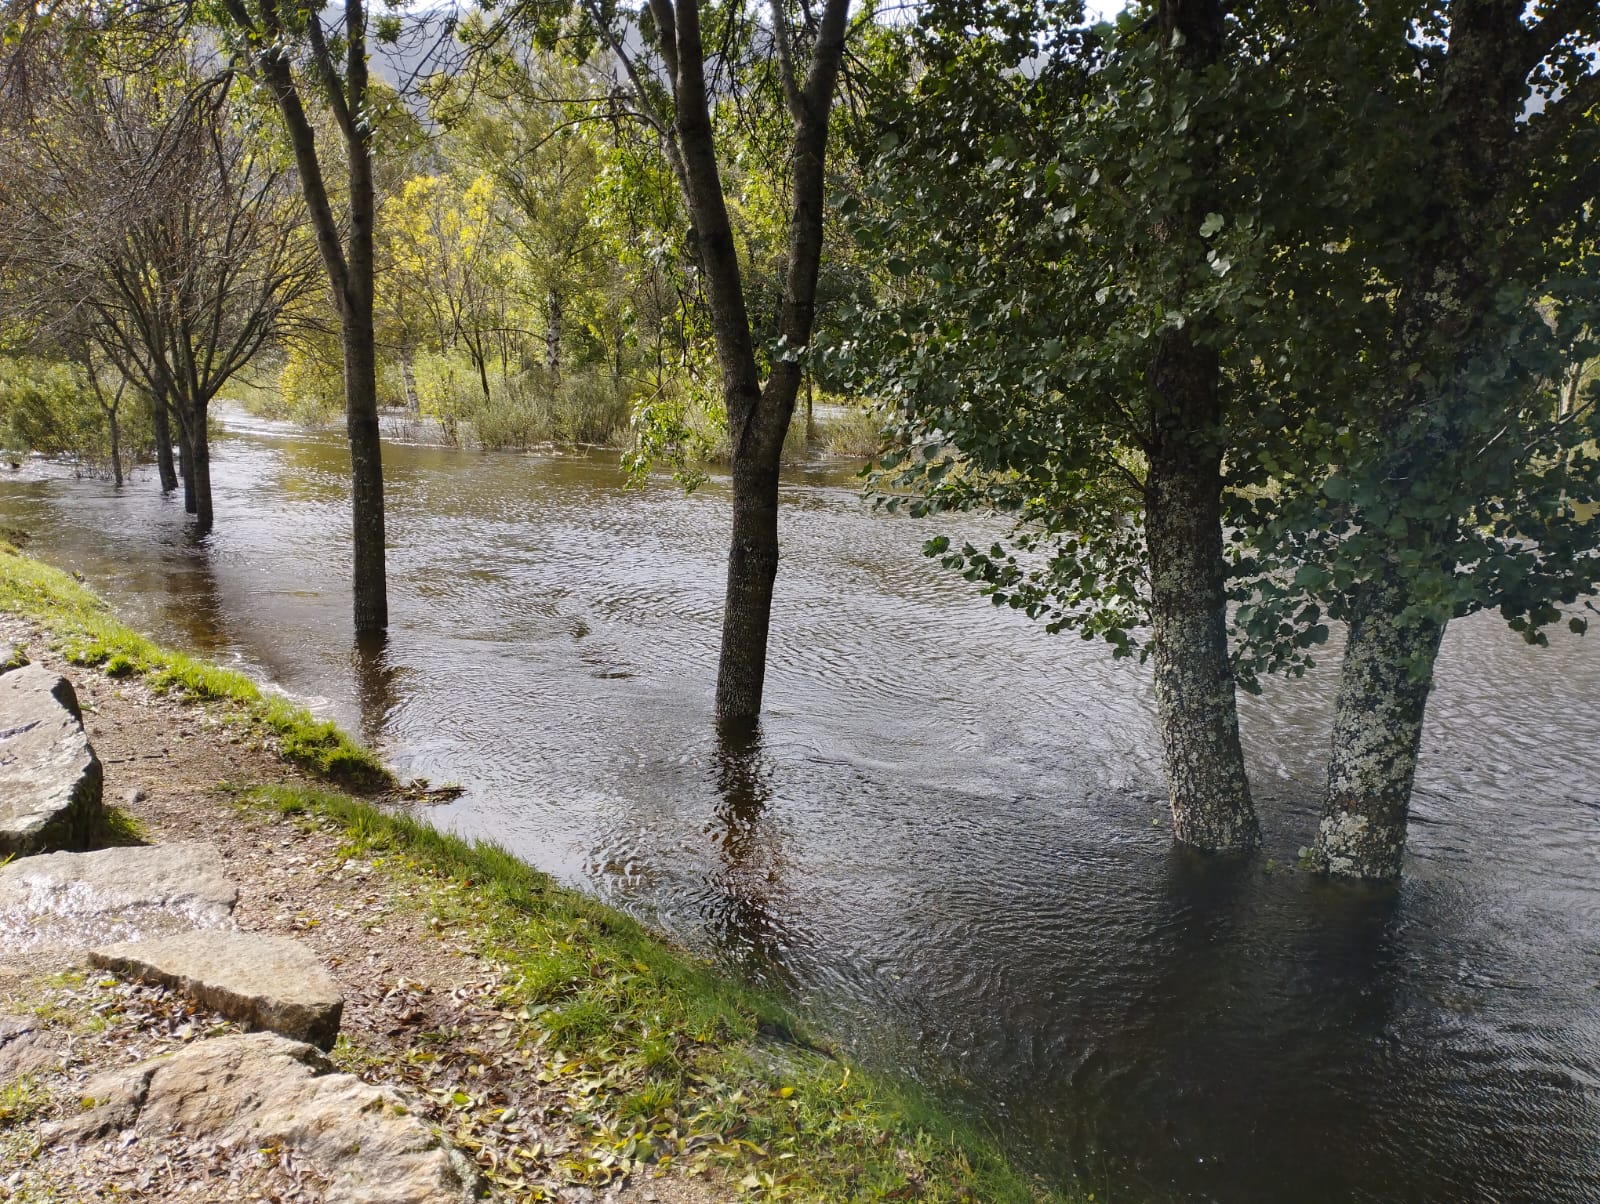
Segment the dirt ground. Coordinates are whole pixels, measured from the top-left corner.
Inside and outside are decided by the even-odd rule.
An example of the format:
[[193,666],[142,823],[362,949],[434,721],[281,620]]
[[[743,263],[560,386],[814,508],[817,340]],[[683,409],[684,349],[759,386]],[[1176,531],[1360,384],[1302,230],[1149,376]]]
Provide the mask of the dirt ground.
[[[435,927],[380,869],[342,855],[340,834],[319,821],[275,816],[242,806],[225,784],[247,785],[300,780],[254,733],[227,724],[203,706],[172,701],[134,680],[110,680],[96,671],[66,666],[48,652],[45,638],[18,619],[0,615],[0,633],[75,682],[89,735],[105,769],[105,800],[135,819],[145,842],[207,841],[217,846],[241,892],[234,919],[242,929],[295,936],[315,950],[345,991],[345,1007],[336,1064],[370,1082],[392,1084],[416,1099],[416,1112],[500,1177],[488,1199],[705,1204],[733,1195],[703,1181],[638,1175],[603,1187],[565,1184],[552,1169],[579,1140],[552,1088],[539,1084],[536,1061],[515,1041],[516,1024],[494,1004],[501,969],[475,956],[468,933]],[[167,991],[112,982],[97,971],[73,972],[70,957],[8,957],[0,949],[0,1016],[27,1017],[39,1030],[46,1063],[32,1072],[29,1094],[10,1108],[0,1094],[0,1201],[316,1199],[316,1177],[279,1152],[276,1167],[239,1167],[238,1158],[263,1159],[261,1151],[186,1150],[120,1138],[84,1154],[37,1148],[38,1127],[80,1103],[78,1089],[96,1070],[134,1062],[231,1027],[223,1018],[198,1012]]]

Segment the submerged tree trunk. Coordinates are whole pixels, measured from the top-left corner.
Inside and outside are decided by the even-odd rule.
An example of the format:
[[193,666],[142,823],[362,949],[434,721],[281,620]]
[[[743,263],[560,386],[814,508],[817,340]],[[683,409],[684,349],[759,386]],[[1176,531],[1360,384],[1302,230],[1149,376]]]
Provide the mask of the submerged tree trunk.
[[732,442],[733,512],[715,706],[718,723],[734,728],[755,723],[762,705],[773,590],[779,555],[777,528],[779,461],[801,382],[801,355],[811,342],[823,235],[825,164],[830,113],[847,34],[848,0],[827,0],[818,19],[809,71],[799,80],[783,13],[774,7],[774,51],[792,130],[793,172],[779,335],[789,354],[777,357],[763,387],[756,361],[742,277],[720,177],[697,0],[676,5],[654,0],[658,24],[670,41],[675,105],[675,165],[694,227],[699,258],[705,280]]
[[192,512],[196,515],[196,532],[202,535],[210,533],[214,526],[214,518],[209,455],[209,435],[207,427],[207,408],[204,402],[197,402],[192,406],[188,425],[190,433],[190,478],[195,505]]
[[749,454],[734,461],[732,473],[732,522],[716,700],[718,719],[736,726],[753,722],[761,708],[773,593],[779,557],[778,530],[778,466],[774,457]]
[[375,335],[373,318],[375,194],[372,173],[371,125],[367,107],[366,9],[363,0],[345,0],[342,39],[345,56],[342,79],[319,14],[313,13],[305,28],[317,64],[316,75],[346,143],[348,236],[343,238],[328,195],[314,128],[305,110],[285,46],[287,34],[273,5],[260,7],[260,27],[241,0],[223,0],[225,9],[239,29],[263,32],[256,62],[284,118],[310,219],[338,306],[344,357],[347,428],[351,456],[353,619],[357,634],[381,631],[387,626],[385,527],[380,429],[378,420]]
[[194,515],[197,511],[197,503],[193,459],[193,440],[187,424],[180,412],[179,433],[179,465],[183,486],[185,512]]
[[1405,589],[1395,581],[1373,581],[1355,599],[1336,698],[1327,792],[1315,847],[1315,861],[1329,875],[1386,880],[1401,875],[1406,840],[1409,802],[1423,731],[1426,705],[1444,624],[1435,620],[1408,618]]
[[164,385],[158,380],[158,386],[151,395],[152,421],[156,447],[158,473],[163,494],[173,492],[178,487],[178,478],[172,455],[172,436],[168,395]]
[[110,449],[110,456],[113,474],[113,482],[116,487],[120,487],[124,484],[120,447],[120,434],[117,410],[113,407],[107,411],[108,431]]
[[[359,634],[380,631],[387,627],[385,520],[380,428],[378,416],[375,351],[372,322],[371,289],[365,293],[365,321],[358,320],[353,331],[347,329],[344,344],[348,435],[351,459],[352,493],[354,627]],[[367,280],[371,280],[369,259]]]
[[[1214,341],[1200,339],[1196,326],[1203,318],[1159,335],[1148,373],[1150,420],[1144,514],[1151,593],[1152,638],[1159,732],[1176,840],[1206,851],[1250,849],[1260,842],[1259,826],[1251,801],[1239,735],[1234,676],[1229,657],[1221,511],[1223,489],[1222,456],[1225,438],[1220,359]],[[1164,47],[1180,70],[1199,74],[1221,56],[1226,26],[1219,0],[1162,0],[1158,11]],[[1154,230],[1156,239],[1177,246],[1194,239],[1210,203],[1202,186]],[[1203,186],[1214,170],[1216,130],[1192,128],[1184,152],[1188,169]],[[1181,284],[1170,303],[1181,310],[1185,297]]]
[[1222,475],[1217,429],[1219,368],[1215,351],[1197,345],[1185,331],[1169,331],[1162,337],[1153,373],[1158,416],[1149,457],[1145,502],[1158,725],[1176,840],[1210,851],[1249,849],[1259,843],[1259,826],[1251,801],[1239,734],[1234,678],[1227,646],[1225,580],[1221,518]]

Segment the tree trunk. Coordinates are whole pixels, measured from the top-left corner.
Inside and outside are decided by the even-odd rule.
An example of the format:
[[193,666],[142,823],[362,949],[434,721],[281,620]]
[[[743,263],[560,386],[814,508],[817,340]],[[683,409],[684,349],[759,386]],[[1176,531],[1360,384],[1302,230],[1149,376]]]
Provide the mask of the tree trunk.
[[492,401],[490,386],[487,375],[486,360],[486,354],[479,344],[469,344],[469,352],[479,375],[482,394],[486,405]]
[[1355,601],[1337,690],[1327,793],[1315,847],[1315,860],[1324,872],[1343,877],[1386,879],[1400,877],[1406,840],[1409,802],[1423,731],[1425,711],[1444,624],[1435,620],[1406,618],[1407,598],[1403,586],[1392,580],[1370,582]]
[[[1251,801],[1239,735],[1234,677],[1229,657],[1221,512],[1224,421],[1220,359],[1213,343],[1200,340],[1194,322],[1159,335],[1149,374],[1151,416],[1144,514],[1151,593],[1152,638],[1158,725],[1176,840],[1206,851],[1243,850],[1259,844],[1259,825]],[[1161,0],[1157,12],[1163,46],[1182,70],[1202,73],[1221,56],[1225,25],[1219,0]],[[1158,240],[1175,244],[1192,239],[1209,204],[1202,188],[1153,232]],[[1202,184],[1214,169],[1213,131],[1191,129],[1185,161]],[[1180,308],[1185,300],[1180,285],[1170,303]]]
[[151,398],[153,428],[155,437],[158,472],[163,493],[173,492],[178,487],[178,478],[172,456],[172,437],[169,404],[166,389],[159,383]]
[[553,377],[559,379],[561,368],[561,345],[563,316],[563,307],[561,298],[557,290],[551,289],[547,291],[546,308],[546,366]]
[[192,408],[189,425],[191,450],[190,457],[190,479],[195,504],[192,512],[196,515],[196,532],[201,535],[209,534],[214,526],[214,517],[211,482],[209,450],[209,436],[207,428],[207,408],[204,402],[196,402]]
[[1145,523],[1151,586],[1153,649],[1158,723],[1176,840],[1209,851],[1248,849],[1260,842],[1259,825],[1252,805],[1239,735],[1234,677],[1228,655],[1221,508],[1221,454],[1216,442],[1218,367],[1215,352],[1196,345],[1185,331],[1168,331],[1162,338],[1153,375],[1160,421],[1150,450],[1145,499]]
[[716,714],[732,731],[752,723],[761,711],[773,591],[779,557],[777,512],[779,475],[776,457],[748,455],[734,459],[732,524],[716,695]]
[[354,623],[357,633],[379,632],[387,627],[385,521],[380,429],[377,409],[375,349],[368,292],[367,320],[353,331],[346,329],[344,344],[348,436],[351,456],[352,490]]
[[110,456],[113,473],[114,485],[120,488],[124,482],[121,459],[119,423],[116,408],[107,409],[108,432],[110,447]]
[[197,502],[194,476],[193,453],[193,440],[187,424],[180,411],[179,434],[179,464],[183,485],[185,512],[191,514],[197,513]]
[[[343,242],[327,191],[313,127],[305,112],[287,54],[281,49],[285,32],[270,6],[260,10],[267,23],[256,62],[284,118],[317,243],[337,299],[344,354],[347,427],[352,466],[353,562],[353,622],[358,635],[387,627],[385,540],[381,446],[377,409],[376,356],[373,316],[375,199],[372,172],[371,130],[367,110],[366,10],[362,0],[345,0],[344,77],[341,81],[317,14],[306,24],[323,89],[345,138],[348,181],[348,240]],[[255,30],[258,26],[240,0],[223,0],[225,9],[239,29]]]
[[779,458],[800,385],[800,354],[810,345],[823,235],[825,164],[829,118],[847,33],[849,0],[827,0],[818,21],[809,72],[802,85],[795,72],[785,18],[775,7],[773,47],[792,125],[793,175],[779,335],[791,353],[777,359],[763,388],[759,377],[737,252],[720,177],[701,34],[699,0],[673,5],[664,0],[651,0],[658,27],[668,44],[673,80],[675,141],[669,145],[693,226],[695,247],[704,277],[732,442],[733,512],[716,702],[718,723],[735,728],[754,723],[760,714],[773,589],[778,560],[777,521]]

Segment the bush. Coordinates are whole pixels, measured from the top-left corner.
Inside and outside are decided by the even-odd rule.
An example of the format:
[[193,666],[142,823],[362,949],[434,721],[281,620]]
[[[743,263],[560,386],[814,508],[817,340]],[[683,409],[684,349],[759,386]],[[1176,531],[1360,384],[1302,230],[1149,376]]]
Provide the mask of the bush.
[[602,372],[572,373],[562,380],[554,393],[552,423],[556,439],[563,442],[614,445],[620,442],[627,426],[630,409],[630,390],[627,383]]
[[829,455],[849,459],[872,459],[883,450],[884,433],[879,414],[867,407],[851,405],[846,407],[843,416],[818,422],[820,438]]
[[284,418],[301,426],[316,427],[331,425],[344,410],[344,387],[342,357],[336,341],[330,337],[293,344],[289,349],[279,379],[282,408],[281,413],[265,415]]
[[[110,468],[110,431],[107,417],[96,399],[84,370],[75,365],[27,357],[10,357],[0,361],[0,439],[11,451],[74,457],[98,471]],[[151,456],[154,446],[147,400],[143,393],[131,387],[125,389],[118,411],[119,440],[125,464]],[[108,372],[101,382],[107,400],[113,397],[117,381]]]
[[487,450],[525,450],[540,443],[582,443],[615,444],[626,427],[630,401],[627,383],[614,381],[603,372],[577,371],[558,379],[540,366],[509,375],[496,372],[490,375],[490,396],[485,398],[476,366],[464,353],[418,355],[413,368],[422,415],[438,419],[447,440],[458,445],[473,444]]

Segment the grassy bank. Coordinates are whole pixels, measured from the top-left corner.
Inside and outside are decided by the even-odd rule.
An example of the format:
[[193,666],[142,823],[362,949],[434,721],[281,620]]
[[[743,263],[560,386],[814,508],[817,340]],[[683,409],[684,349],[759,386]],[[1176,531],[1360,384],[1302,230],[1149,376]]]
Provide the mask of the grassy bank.
[[[560,886],[494,844],[465,841],[332,786],[341,780],[368,789],[393,782],[378,760],[335,729],[280,699],[265,696],[249,679],[158,646],[119,623],[92,593],[57,571],[5,548],[0,549],[0,605],[44,627],[66,658],[113,675],[138,675],[154,686],[201,703],[277,742],[284,756],[330,782],[329,788],[236,783],[240,806],[334,827],[348,854],[371,864],[439,931],[449,931],[498,971],[495,1005],[514,1027],[514,1062],[560,1097],[565,1121],[582,1139],[559,1154],[559,1172],[568,1182],[603,1184],[639,1166],[673,1167],[727,1186],[716,1194],[813,1201],[1031,1201],[1059,1198],[1010,1165],[991,1140],[943,1111],[925,1095],[838,1059],[805,1036],[780,1002],[731,981],[615,910]],[[470,1150],[502,1138],[509,1118],[468,1089],[449,1097],[451,1137]],[[490,1176],[512,1199],[542,1199],[518,1190],[521,1152],[496,1164]],[[362,1068],[362,1050],[338,1051],[349,1069]],[[404,1057],[429,1058],[426,1033]],[[527,1162],[555,1157],[530,1149]]]
[[193,701],[222,703],[226,719],[255,727],[275,741],[284,759],[337,785],[372,793],[396,785],[391,773],[374,754],[359,746],[333,723],[316,719],[304,708],[280,696],[265,693],[249,677],[160,646],[117,621],[103,602],[67,574],[21,554],[14,546],[0,542],[0,607],[29,619],[52,633],[54,643],[70,663],[99,669],[110,677],[140,676],[154,687]]

